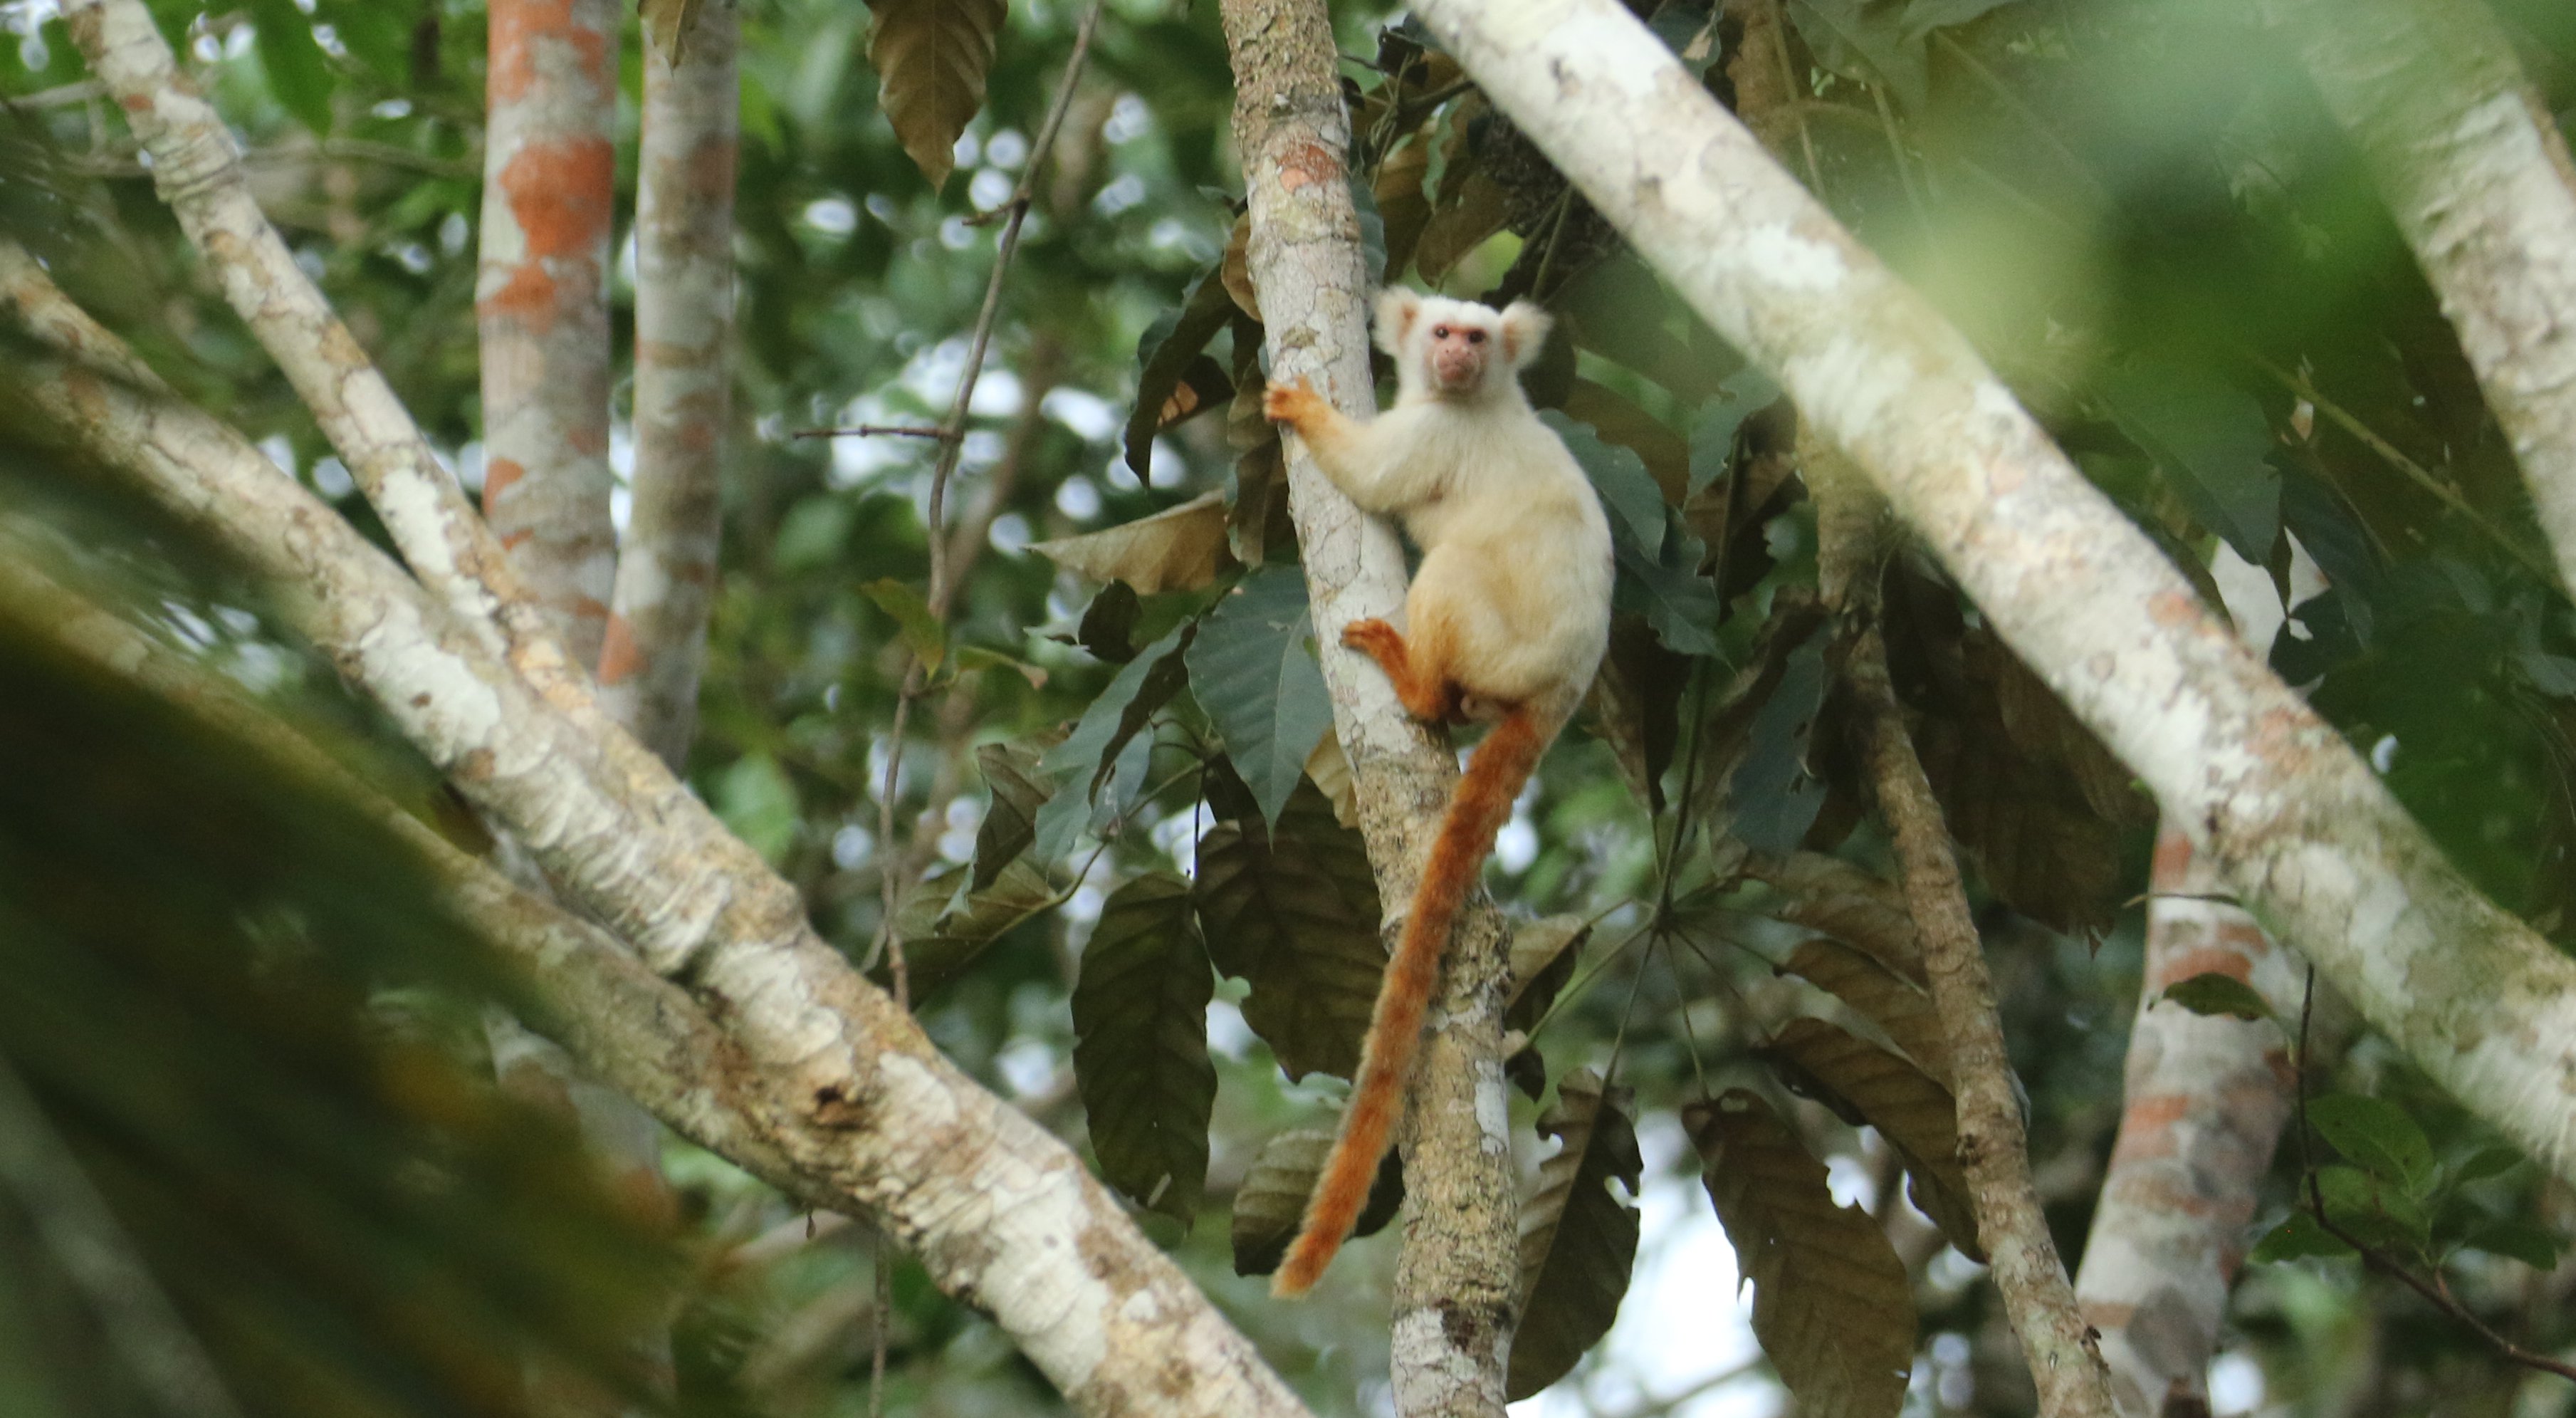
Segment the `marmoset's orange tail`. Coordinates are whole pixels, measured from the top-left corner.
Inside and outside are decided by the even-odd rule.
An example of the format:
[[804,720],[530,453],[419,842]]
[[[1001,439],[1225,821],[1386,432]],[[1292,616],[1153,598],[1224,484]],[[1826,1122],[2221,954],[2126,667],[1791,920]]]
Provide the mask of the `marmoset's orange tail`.
[[1402,1113],[1422,1025],[1456,914],[1555,729],[1524,705],[1505,714],[1477,749],[1451,800],[1376,1002],[1359,1069],[1337,1140],[1311,1195],[1301,1230],[1274,1278],[1273,1294],[1282,1297],[1302,1296],[1313,1286],[1348,1236],[1363,1206]]

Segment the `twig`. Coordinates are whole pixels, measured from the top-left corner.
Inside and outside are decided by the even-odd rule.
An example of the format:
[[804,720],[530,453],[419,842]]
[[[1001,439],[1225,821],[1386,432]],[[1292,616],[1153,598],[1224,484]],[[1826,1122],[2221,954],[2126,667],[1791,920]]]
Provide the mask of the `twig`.
[[[942,625],[949,598],[949,554],[944,517],[946,491],[961,454],[969,408],[999,309],[1003,289],[1032,202],[1037,178],[1056,140],[1078,84],[1103,8],[1103,0],[1094,0],[1081,21],[1052,106],[1030,150],[1018,184],[1004,210],[1008,212],[985,296],[970,338],[966,360],[948,416],[937,433],[942,449],[934,469],[925,516],[930,564],[927,602]],[[905,669],[888,738],[887,758],[879,806],[880,846],[891,868],[895,860],[894,815],[904,733],[912,704],[926,680],[918,657],[907,649]],[[896,917],[904,884],[899,869],[881,872],[882,916],[878,945],[886,952],[897,1008],[910,1009],[909,975]]]
[[2509,1363],[2576,1381],[2576,1366],[2530,1351],[2504,1337],[2457,1299],[2438,1269],[2428,1281],[2385,1250],[2367,1243],[2328,1217],[2318,1173],[2310,1154],[2306,1094],[2309,1037],[2315,990],[2314,966],[2307,971],[2300,1016],[2294,1072],[2294,1096],[2303,1187],[2311,1217],[2323,1231],[2354,1250],[2367,1268],[2397,1280],[2441,1313],[2472,1331]]
[[855,425],[857,426],[817,427],[794,430],[790,436],[797,439],[832,438],[849,436],[906,437],[953,442],[961,439],[963,435],[944,428],[897,425]]
[[2511,538],[2504,530],[2467,501],[2463,494],[2412,460],[2341,405],[2321,394],[2307,379],[2249,351],[2246,358],[2301,399],[2308,402],[2388,464],[2480,530],[2513,560],[2546,586],[2558,586],[2556,569]]

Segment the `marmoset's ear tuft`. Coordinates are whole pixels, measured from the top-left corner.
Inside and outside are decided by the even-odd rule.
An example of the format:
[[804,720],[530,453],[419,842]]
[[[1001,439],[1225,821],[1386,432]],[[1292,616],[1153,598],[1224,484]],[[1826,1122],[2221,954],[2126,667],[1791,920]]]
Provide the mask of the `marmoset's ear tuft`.
[[1375,338],[1377,346],[1390,356],[1401,360],[1403,344],[1410,334],[1422,307],[1422,298],[1413,291],[1400,287],[1388,287],[1378,295],[1375,310]]
[[1543,309],[1529,301],[1515,301],[1501,313],[1501,341],[1504,356],[1514,370],[1526,369],[1538,356],[1553,325],[1553,317]]

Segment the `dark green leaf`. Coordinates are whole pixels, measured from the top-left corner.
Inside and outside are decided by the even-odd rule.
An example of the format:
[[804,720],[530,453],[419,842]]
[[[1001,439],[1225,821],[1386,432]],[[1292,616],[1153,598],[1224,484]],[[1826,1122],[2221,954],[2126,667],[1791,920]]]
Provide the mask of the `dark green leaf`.
[[2451,1178],[2453,1186],[2464,1185],[2503,1174],[2524,1161],[2524,1154],[2515,1147],[2496,1145],[2483,1148],[2462,1162],[2454,1170]]
[[1182,387],[1184,375],[1236,309],[1221,279],[1221,265],[1202,272],[1180,308],[1160,315],[1140,339],[1137,400],[1124,433],[1125,460],[1140,479],[1150,480],[1152,442],[1158,430],[1199,409],[1197,402],[1184,409],[1171,407],[1175,391]]
[[1845,78],[1886,87],[1905,112],[1919,113],[1928,97],[1928,71],[1925,44],[1920,34],[1907,34],[1899,9],[1865,0],[1790,0],[1789,13],[1819,63]]
[[1968,24],[1997,9],[2016,2],[2016,0],[1908,0],[1903,17],[1904,31],[1911,36],[1921,36],[1935,30]]
[[2311,1099],[2306,1106],[2307,1121],[2351,1163],[2402,1187],[2416,1199],[2428,1195],[2438,1177],[2432,1150],[2425,1133],[2404,1110],[2383,1099],[2363,1095],[2335,1094]]
[[[1237,1275],[1260,1275],[1274,1272],[1297,1231],[1317,1178],[1335,1140],[1335,1133],[1314,1128],[1279,1133],[1265,1143],[1235,1194],[1231,1230],[1234,1267]],[[1404,1190],[1399,1155],[1389,1150],[1352,1234],[1354,1238],[1367,1237],[1384,1228],[1401,1204]]]
[[2357,1255],[2352,1247],[2324,1230],[2307,1211],[2301,1210],[2292,1213],[2281,1223],[2263,1236],[2247,1257],[2255,1263],[2268,1264],[2303,1258],[2345,1259]]
[[[958,872],[945,873],[917,886],[901,910],[908,979],[916,1005],[965,971],[1003,936],[1058,904],[1057,894],[1042,873],[1023,859],[1006,862],[989,885],[968,884],[969,895],[955,900]],[[891,987],[891,966],[881,963],[871,976],[882,987]]]
[[1241,1010],[1248,1026],[1270,1046],[1281,1067],[1293,1080],[1318,1071],[1347,1078],[1354,1072],[1386,962],[1375,882],[1360,834],[1336,821],[1329,801],[1310,781],[1300,785],[1272,830],[1256,819],[1220,823],[1201,840],[1195,888],[1204,932],[1219,969],[1252,984]]
[[1808,739],[1824,698],[1826,676],[1823,661],[1825,631],[1821,630],[1790,655],[1776,687],[1751,722],[1741,762],[1729,782],[1730,833],[1757,852],[1781,856],[1796,851],[1826,800],[1826,786],[1807,769]]
[[1077,643],[1104,663],[1125,664],[1135,657],[1132,634],[1142,606],[1136,591],[1124,581],[1110,581],[1088,606],[1076,632]]
[[1206,1050],[1206,1013],[1214,982],[1191,908],[1191,887],[1177,877],[1158,873],[1135,878],[1110,896],[1085,948],[1072,1000],[1075,1074],[1089,1121],[1090,1140],[1105,1180],[1147,1208],[1187,1222],[1194,1216],[1203,1191],[1216,1078]]
[[2395,1251],[2422,1251],[2430,1245],[2429,1217],[2398,1183],[2352,1166],[2337,1164],[2318,1169],[2315,1180],[2324,1201],[2326,1215],[2337,1227],[2368,1245]]
[[1518,1250],[1520,1317],[1513,1339],[1506,1385],[1507,1402],[1532,1396],[1563,1376],[1610,1329],[1631,1280],[1639,1234],[1639,1211],[1610,1188],[1614,1180],[1632,1197],[1640,1186],[1642,1166],[1625,1088],[1604,1088],[1598,1074],[1583,1068],[1560,1082],[1558,1103],[1537,1123],[1538,1134],[1561,1140],[1560,1150],[1540,1164],[1538,1189],[1523,1208]]
[[2248,395],[2190,371],[2139,365],[2119,372],[2103,383],[2103,402],[2124,435],[2155,461],[2196,519],[2227,541],[2244,559],[2258,566],[2266,564],[2278,533],[2282,492],[2280,474],[2266,461],[2273,440],[2261,407]]
[[1591,427],[1554,410],[1541,411],[1539,419],[1555,432],[1592,482],[1615,525],[1623,526],[1632,541],[1642,547],[1661,547],[1666,503],[1660,488],[1634,450],[1604,441]]
[[1265,821],[1274,822],[1301,779],[1306,759],[1332,724],[1332,705],[1310,643],[1307,589],[1301,566],[1280,563],[1246,577],[1213,608],[1187,655],[1193,697],[1215,722],[1228,756],[1260,805]]
[[329,60],[316,39],[310,21],[291,0],[252,0],[252,14],[256,29],[256,47],[276,97],[289,113],[319,137],[332,132],[331,101],[334,79]]
[[1694,493],[1716,481],[1728,468],[1737,436],[1745,420],[1777,399],[1780,391],[1767,375],[1748,369],[1730,378],[1704,406],[1690,428],[1690,488]]
[[2542,1273],[2554,1271],[2567,1244],[2564,1238],[2542,1227],[2527,1223],[2504,1221],[2488,1225],[2471,1234],[2463,1243],[2466,1247],[2517,1260]]
[[1039,755],[1033,750],[1010,744],[988,743],[977,748],[977,761],[992,800],[978,829],[972,876],[973,890],[985,889],[1036,840],[1036,816],[1051,795],[1039,767]]
[[2218,972],[2204,972],[2174,984],[2160,998],[2201,1016],[2229,1016],[2250,1021],[2273,1017],[2269,1003],[2246,982]]

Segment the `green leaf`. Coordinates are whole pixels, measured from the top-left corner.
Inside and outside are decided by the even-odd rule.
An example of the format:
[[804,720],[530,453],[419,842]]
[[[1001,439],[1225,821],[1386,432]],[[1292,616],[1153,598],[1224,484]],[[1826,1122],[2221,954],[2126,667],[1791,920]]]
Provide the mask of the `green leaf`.
[[1634,450],[1604,441],[1591,427],[1552,409],[1539,413],[1540,420],[1556,432],[1594,486],[1615,524],[1624,526],[1630,537],[1640,546],[1660,547],[1663,538],[1665,502],[1661,489]]
[[1310,644],[1307,588],[1301,566],[1281,563],[1246,577],[1213,608],[1187,655],[1193,697],[1215,722],[1229,758],[1259,803],[1265,822],[1274,822],[1303,776],[1304,763],[1332,722],[1331,701]]
[[889,578],[880,578],[862,585],[861,590],[877,606],[895,619],[907,643],[926,669],[936,669],[946,657],[946,630],[919,593],[902,582]]
[[2267,1001],[2245,981],[2217,972],[2203,972],[2170,986],[2160,998],[2204,1017],[2229,1016],[2250,1021],[2270,1018],[2274,1015]]
[[1820,627],[1810,639],[1789,655],[1776,687],[1754,715],[1745,738],[1743,757],[1729,781],[1730,833],[1754,850],[1771,856],[1796,852],[1825,802],[1827,786],[1807,769],[1808,739],[1824,700],[1826,677],[1823,656],[1828,631]]
[[2430,1244],[2430,1222],[2420,1206],[2394,1181],[2353,1166],[2337,1164],[2318,1169],[2315,1180],[2328,1217],[2338,1227],[2367,1244],[2387,1250],[2425,1250]]
[[1894,1416],[1904,1401],[1918,1326],[1905,1268],[1877,1222],[1857,1206],[1837,1206],[1827,1186],[1827,1170],[1759,1095],[1737,1088],[1710,1102],[1685,1106],[1683,1118],[1701,1162],[1704,1183],[1737,1257],[1742,1275],[1754,1288],[1751,1327],[1801,1412]]
[[1348,188],[1359,227],[1366,280],[1365,289],[1376,290],[1384,286],[1388,254],[1384,220],[1378,208],[1373,188],[1356,170],[1348,175]]
[[1128,662],[1086,710],[1071,735],[1045,756],[1042,766],[1049,773],[1081,772],[1089,778],[1081,784],[1086,795],[1094,790],[1123,745],[1187,681],[1183,655],[1196,624],[1184,621]]
[[332,130],[331,99],[335,80],[329,59],[315,38],[311,22],[291,0],[252,0],[252,14],[256,30],[256,47],[272,90],[284,108],[317,136],[328,136]]
[[2249,1254],[2249,1261],[2267,1264],[2302,1258],[2346,1259],[2358,1254],[2351,1246],[2324,1230],[2307,1211],[2295,1211],[2263,1237]]
[[[1006,862],[989,885],[968,884],[969,895],[955,899],[958,872],[952,871],[923,882],[904,903],[900,915],[911,995],[917,1004],[963,973],[993,945],[1022,924],[1055,908],[1059,896],[1041,871],[1023,860]],[[891,966],[882,962],[869,976],[882,987],[890,988]]]
[[992,800],[978,828],[972,878],[973,890],[983,890],[1037,840],[1036,817],[1051,795],[1039,767],[1038,754],[1013,744],[991,743],[978,747],[977,761]]
[[2429,1194],[2438,1177],[2430,1142],[2420,1127],[2403,1109],[2380,1098],[2352,1094],[2332,1094],[2312,1099],[2305,1108],[2308,1122],[2349,1161],[2379,1177],[2404,1187],[2410,1196],[2420,1198]]
[[[1230,1237],[1236,1275],[1262,1275],[1274,1272],[1300,1227],[1305,1209],[1337,1132],[1302,1128],[1278,1134],[1265,1143],[1236,1192],[1233,1203]],[[1391,1220],[1402,1202],[1404,1189],[1399,1154],[1390,1148],[1352,1233],[1354,1239],[1375,1234]]]
[[804,571],[830,565],[850,542],[856,510],[847,499],[827,493],[800,499],[782,519],[772,546],[772,564],[780,571]]
[[1903,15],[1903,30],[1910,36],[1921,36],[1935,30],[1969,24],[1994,10],[2016,2],[2016,0],[1909,0]]
[[1192,399],[1182,408],[1172,402],[1191,364],[1227,322],[1235,308],[1222,280],[1222,262],[1201,274],[1180,307],[1161,314],[1140,338],[1137,400],[1125,430],[1123,446],[1127,465],[1142,479],[1150,481],[1152,441],[1161,429],[1199,411],[1204,406]]
[[1125,664],[1134,658],[1133,632],[1142,608],[1136,590],[1124,581],[1112,580],[1098,593],[1086,609],[1076,633],[1077,643],[1104,663]]
[[1928,68],[1925,43],[1920,35],[1907,33],[1896,8],[1866,0],[1790,0],[1790,15],[1819,64],[1843,77],[1888,88],[1899,105],[1909,113],[1920,113],[1928,99]]
[[1523,1207],[1518,1249],[1520,1318],[1513,1337],[1506,1386],[1507,1402],[1532,1396],[1563,1376],[1609,1329],[1631,1281],[1639,1234],[1639,1211],[1609,1188],[1614,1179],[1633,1197],[1641,1183],[1642,1162],[1629,1109],[1629,1089],[1604,1087],[1598,1074],[1583,1068],[1560,1082],[1558,1103],[1536,1124],[1539,1136],[1560,1138],[1561,1148],[1540,1165],[1537,1191]]
[[1217,1080],[1206,1049],[1206,1015],[1214,980],[1194,921],[1189,883],[1157,872],[1132,880],[1109,897],[1084,951],[1072,1000],[1075,1075],[1088,1117],[1091,1144],[1105,1179],[1141,1205],[1186,1223],[1194,1216],[1202,1195],[1208,1158],[1208,1132]]
[[780,861],[794,842],[800,821],[798,797],[793,784],[774,759],[756,751],[737,760],[724,770],[716,785],[715,808],[722,821],[735,834],[773,863]]
[[1729,466],[1737,436],[1745,420],[1778,399],[1780,391],[1775,383],[1759,371],[1746,369],[1727,380],[1716,395],[1706,402],[1689,430],[1690,490],[1694,493],[1712,484]]
[[2542,1273],[2554,1271],[2567,1244],[2564,1238],[2542,1227],[2528,1223],[2505,1221],[2490,1224],[2472,1233],[2463,1243],[2466,1247],[2517,1260]]
[[2451,1185],[2459,1186],[2501,1175],[2526,1160],[2522,1151],[2510,1146],[2494,1145],[2482,1149],[2463,1161],[2453,1170]]
[[1375,881],[1360,834],[1336,821],[1330,801],[1309,781],[1298,786],[1272,830],[1256,818],[1220,823],[1200,841],[1195,889],[1204,933],[1219,970],[1252,984],[1241,1010],[1247,1024],[1272,1050],[1281,1068],[1294,1080],[1318,1072],[1348,1078],[1354,1073],[1387,958]]
[[2265,565],[2277,538],[2282,497],[2280,474],[2266,462],[2273,436],[2260,406],[2250,397],[2220,382],[2190,372],[2153,366],[2138,366],[2117,372],[2103,383],[2104,408],[2123,433],[2158,464],[2194,516],[2255,566]]

